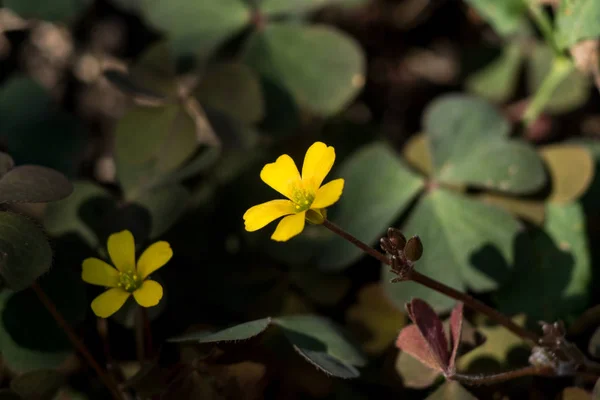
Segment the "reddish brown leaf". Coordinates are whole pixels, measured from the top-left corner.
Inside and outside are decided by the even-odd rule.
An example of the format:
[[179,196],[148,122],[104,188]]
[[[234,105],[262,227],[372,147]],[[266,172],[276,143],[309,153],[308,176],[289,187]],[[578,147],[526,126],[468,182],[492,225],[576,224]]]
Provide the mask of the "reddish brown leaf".
[[454,371],[455,367],[455,362],[462,334],[463,318],[463,303],[457,303],[453,310],[451,314],[449,327],[450,333],[450,343],[452,352],[450,357],[449,364],[449,369]]
[[419,330],[417,325],[414,324],[402,329],[396,341],[396,346],[400,349],[418,360],[430,368],[440,372],[444,372],[445,365],[440,363],[439,359],[434,355],[425,339]]
[[444,371],[448,371],[450,356],[448,342],[441,321],[433,309],[425,302],[419,299],[413,299],[408,307],[411,318],[418,328],[421,334],[427,343],[430,351]]

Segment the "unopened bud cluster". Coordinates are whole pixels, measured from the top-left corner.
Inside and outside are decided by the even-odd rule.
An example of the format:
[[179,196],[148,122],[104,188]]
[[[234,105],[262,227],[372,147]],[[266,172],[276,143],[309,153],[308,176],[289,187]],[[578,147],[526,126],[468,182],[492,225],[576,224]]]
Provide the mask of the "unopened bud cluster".
[[393,228],[389,228],[386,237],[380,239],[380,246],[391,258],[391,271],[399,276],[394,281],[404,280],[413,268],[415,262],[421,258],[423,253],[423,246],[420,238],[416,235],[407,240],[400,230]]

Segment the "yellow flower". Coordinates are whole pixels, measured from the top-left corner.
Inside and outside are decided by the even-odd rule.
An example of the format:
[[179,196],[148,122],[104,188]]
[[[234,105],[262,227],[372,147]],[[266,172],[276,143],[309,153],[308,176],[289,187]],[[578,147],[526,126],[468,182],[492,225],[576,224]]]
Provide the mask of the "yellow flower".
[[271,238],[277,241],[286,241],[302,232],[307,218],[311,223],[322,223],[325,217],[325,208],[337,202],[342,193],[344,185],[344,179],[336,179],[322,186],[322,182],[331,169],[335,160],[335,149],[321,142],[316,142],[308,150],[305,156],[301,176],[291,157],[287,154],[281,155],[274,163],[266,164],[259,175],[263,181],[288,199],[274,200],[249,208],[243,216],[246,230],[251,232],[262,228],[276,219],[285,216],[278,224]]
[[107,246],[109,255],[116,268],[97,258],[88,258],[83,261],[82,268],[82,279],[88,283],[108,287],[108,290],[94,299],[91,304],[92,311],[99,317],[106,318],[118,311],[132,294],[138,304],[144,307],[151,307],[157,305],[163,296],[163,287],[155,281],[148,279],[149,275],[164,265],[171,259],[173,252],[168,242],[160,241],[153,244],[145,250],[139,259],[136,267],[134,237],[130,231],[125,230],[112,234],[108,239]]

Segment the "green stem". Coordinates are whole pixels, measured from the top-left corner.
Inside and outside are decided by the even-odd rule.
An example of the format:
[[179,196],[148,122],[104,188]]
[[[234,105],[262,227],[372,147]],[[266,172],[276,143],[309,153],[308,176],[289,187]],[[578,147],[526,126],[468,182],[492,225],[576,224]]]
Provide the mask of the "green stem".
[[550,72],[547,75],[535,95],[533,99],[529,104],[527,109],[522,118],[522,119],[526,126],[530,126],[539,116],[548,102],[552,97],[556,88],[566,77],[573,70],[573,64],[569,59],[563,56],[559,56],[554,59]]

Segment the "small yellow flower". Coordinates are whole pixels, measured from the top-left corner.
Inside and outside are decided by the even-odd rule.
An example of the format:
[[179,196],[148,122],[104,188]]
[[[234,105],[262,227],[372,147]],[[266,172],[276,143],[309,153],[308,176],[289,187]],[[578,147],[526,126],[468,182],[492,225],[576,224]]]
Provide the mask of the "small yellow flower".
[[144,307],[151,307],[157,305],[163,296],[163,287],[155,281],[148,279],[149,275],[163,266],[171,259],[173,252],[168,242],[160,241],[153,244],[145,250],[139,259],[136,267],[134,237],[130,231],[125,230],[109,236],[107,244],[108,252],[113,264],[116,268],[97,258],[88,258],[83,261],[82,268],[82,279],[88,283],[108,287],[108,290],[94,299],[91,304],[92,311],[99,317],[106,318],[118,311],[132,294],[138,304]]
[[265,165],[260,174],[261,180],[290,200],[274,200],[254,206],[247,210],[243,217],[246,230],[251,232],[262,228],[276,219],[285,216],[278,224],[271,238],[277,241],[286,241],[302,232],[307,218],[311,223],[322,223],[325,217],[325,208],[337,202],[342,193],[344,185],[344,179],[336,179],[322,186],[322,182],[331,169],[335,160],[335,149],[321,142],[316,142],[308,150],[305,156],[301,176],[291,157],[286,154],[282,155],[273,163]]

